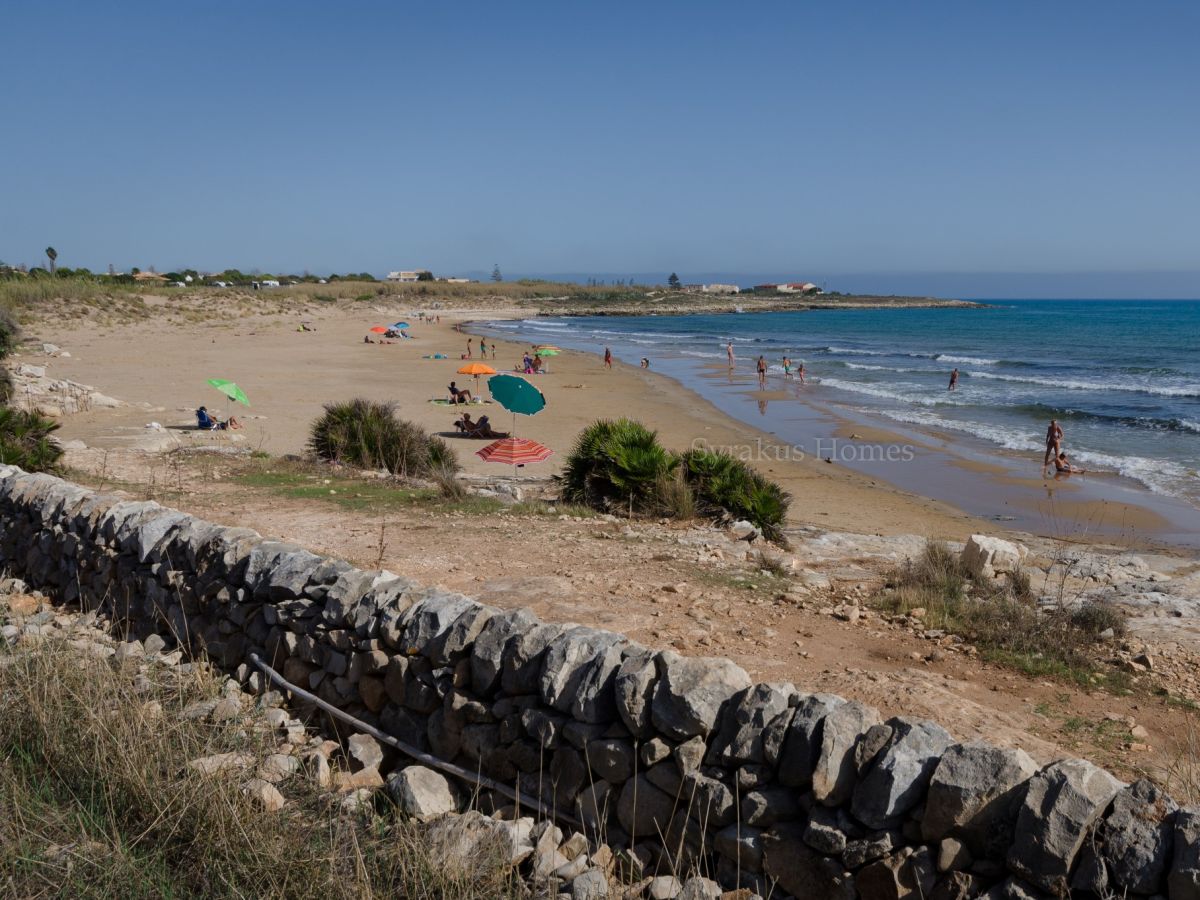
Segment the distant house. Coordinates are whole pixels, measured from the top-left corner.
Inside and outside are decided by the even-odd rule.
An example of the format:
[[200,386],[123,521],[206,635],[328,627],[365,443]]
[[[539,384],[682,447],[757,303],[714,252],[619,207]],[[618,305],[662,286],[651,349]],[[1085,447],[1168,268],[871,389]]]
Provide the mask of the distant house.
[[769,283],[763,284],[755,285],[753,289],[754,291],[765,292],[777,291],[779,288],[779,284]]
[[792,293],[809,294],[820,293],[819,285],[809,282],[791,283],[780,284],[776,286],[776,290],[782,293]]
[[707,284],[702,286],[701,290],[703,293],[722,294],[735,294],[740,292],[739,286],[731,284],[712,283],[714,284]]
[[420,278],[421,271],[414,270],[412,271],[396,271],[390,272],[385,279],[389,282],[404,283],[417,282]]

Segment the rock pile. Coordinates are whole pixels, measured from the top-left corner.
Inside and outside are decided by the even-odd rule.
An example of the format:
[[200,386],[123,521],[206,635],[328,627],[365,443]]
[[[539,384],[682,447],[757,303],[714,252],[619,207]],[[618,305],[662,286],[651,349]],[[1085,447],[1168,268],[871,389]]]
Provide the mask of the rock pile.
[[[715,886],[686,879],[698,870],[712,874],[725,888],[797,898],[1035,898],[1091,889],[1200,898],[1200,811],[1180,810],[1148,783],[1125,786],[1084,760],[1062,761],[1039,771],[1024,753],[979,743],[960,744],[936,723],[901,717],[886,720],[863,704],[782,684],[756,684],[732,662],[653,650],[597,628],[540,622],[529,611],[497,609],[384,572],[367,572],[240,529],[217,526],[156,505],[101,496],[54,478],[0,468],[0,564],[59,598],[106,610],[139,637],[161,636],[170,646],[206,654],[252,691],[266,687],[248,658],[257,652],[294,683],[409,744],[514,787],[579,823],[578,853],[567,853],[557,836],[547,840],[539,870],[556,876],[572,896],[604,896],[605,867],[571,863],[615,846],[637,862],[649,896],[714,896]],[[349,749],[365,789],[391,773],[390,791],[416,817],[434,817],[457,800],[457,789],[411,769],[395,773],[391,750],[364,739]]]

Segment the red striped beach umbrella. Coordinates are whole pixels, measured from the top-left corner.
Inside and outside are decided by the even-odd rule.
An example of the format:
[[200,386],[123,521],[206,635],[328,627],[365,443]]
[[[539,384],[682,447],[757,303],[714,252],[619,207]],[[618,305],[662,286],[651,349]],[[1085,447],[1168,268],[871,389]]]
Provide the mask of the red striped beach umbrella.
[[552,450],[530,439],[511,437],[500,439],[475,452],[484,462],[494,462],[516,466],[523,466],[527,464],[544,462],[553,454]]

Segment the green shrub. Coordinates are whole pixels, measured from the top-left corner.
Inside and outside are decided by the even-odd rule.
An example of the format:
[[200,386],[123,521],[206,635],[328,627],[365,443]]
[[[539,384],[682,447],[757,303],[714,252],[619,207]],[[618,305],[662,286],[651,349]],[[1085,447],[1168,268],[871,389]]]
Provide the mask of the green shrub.
[[16,465],[29,472],[51,471],[55,468],[63,452],[60,446],[50,435],[60,427],[59,423],[35,411],[20,410],[9,407],[0,407],[0,464]]
[[347,402],[326,404],[324,414],[312,424],[308,447],[319,458],[369,469],[383,469],[393,474],[416,477],[451,476],[460,468],[454,453],[441,439],[428,435],[421,427],[397,417],[392,404],[375,402],[360,398]]
[[678,464],[678,458],[664,449],[658,442],[656,433],[629,419],[599,420],[583,430],[567,459],[560,480],[563,500],[570,503],[580,503],[598,508],[629,508],[641,512],[658,511],[660,480],[669,476]]
[[681,462],[685,478],[695,491],[698,508],[707,515],[747,520],[753,524],[769,539],[778,540],[782,537],[781,526],[785,521],[791,497],[776,484],[763,476],[743,461],[727,453],[695,448],[682,453]]
[[20,337],[21,330],[11,310],[4,306],[0,306],[0,358],[6,357],[15,349]]

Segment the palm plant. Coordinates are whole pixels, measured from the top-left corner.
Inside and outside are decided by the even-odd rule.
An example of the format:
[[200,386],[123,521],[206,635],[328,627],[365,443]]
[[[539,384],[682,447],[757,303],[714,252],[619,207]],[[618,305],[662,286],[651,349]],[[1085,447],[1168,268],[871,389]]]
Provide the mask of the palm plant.
[[50,273],[54,274],[56,268],[57,252],[52,246],[46,248],[45,252],[50,262]]
[[628,419],[599,420],[583,430],[567,459],[560,481],[564,501],[604,508],[618,505],[640,510],[650,508],[657,501],[657,485],[662,478],[671,474],[678,464],[678,458],[659,445],[656,432]]
[[14,465],[31,472],[50,471],[55,469],[63,451],[51,435],[60,427],[59,423],[35,411],[21,410],[8,407],[0,407],[0,464]]

